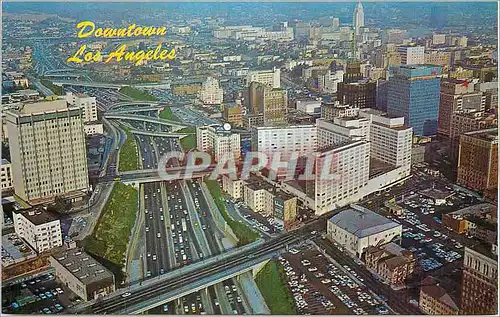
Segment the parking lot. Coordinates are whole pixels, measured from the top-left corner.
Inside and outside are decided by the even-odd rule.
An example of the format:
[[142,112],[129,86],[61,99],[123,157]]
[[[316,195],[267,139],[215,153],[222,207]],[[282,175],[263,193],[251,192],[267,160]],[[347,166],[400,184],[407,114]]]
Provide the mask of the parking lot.
[[285,270],[287,277],[287,283],[293,294],[299,314],[354,314],[358,315],[373,314],[388,314],[389,310],[378,300],[374,296],[368,288],[362,285],[363,279],[350,267],[346,265],[342,267],[337,263],[333,263],[323,254],[311,245],[306,245],[302,249],[298,248],[291,249],[279,259]]
[[243,203],[244,202],[231,200],[226,200],[226,202],[234,204],[234,209],[235,207],[251,225],[252,227],[257,229],[266,233],[273,234],[281,232],[283,229],[283,225],[277,221],[271,216],[266,217],[259,213],[254,212]]
[[2,288],[2,313],[28,314],[32,313],[43,314],[52,314],[63,313],[65,308],[71,307],[75,304],[81,301],[69,290],[56,279],[52,273],[49,273],[22,283]]

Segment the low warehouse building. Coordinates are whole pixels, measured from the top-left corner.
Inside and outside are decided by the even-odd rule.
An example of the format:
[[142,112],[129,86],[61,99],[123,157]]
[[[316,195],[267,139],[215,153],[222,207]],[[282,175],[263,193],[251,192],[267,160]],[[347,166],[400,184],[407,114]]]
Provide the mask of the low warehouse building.
[[357,205],[351,205],[351,208],[340,212],[328,220],[327,225],[327,234],[328,238],[342,246],[350,253],[360,258],[369,246],[378,246],[400,239],[402,234],[402,225],[380,215],[370,210]]

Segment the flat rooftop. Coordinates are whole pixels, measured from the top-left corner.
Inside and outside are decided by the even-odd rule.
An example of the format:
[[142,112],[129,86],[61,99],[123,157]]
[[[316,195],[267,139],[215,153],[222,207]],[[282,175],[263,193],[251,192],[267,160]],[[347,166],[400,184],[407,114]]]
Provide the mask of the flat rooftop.
[[448,213],[450,215],[474,215],[479,216],[483,214],[491,214],[495,213],[496,215],[496,210],[497,210],[495,205],[488,203],[481,203],[483,204],[479,204],[471,206],[452,212]]
[[70,249],[66,249],[53,254],[54,259],[58,261],[62,265],[84,284],[86,285],[108,278],[113,278],[114,276],[111,272],[89,255],[85,252],[75,248]]
[[37,256],[36,252],[15,233],[13,233],[2,236],[2,245],[1,250],[2,262],[2,266],[5,267],[33,258]]
[[20,213],[21,214],[31,222],[36,225],[39,225],[54,221],[59,219],[55,216],[55,215],[48,211],[44,210],[40,208],[35,207],[33,208],[16,211],[13,211],[19,214]]
[[274,186],[262,179],[256,176],[252,175],[246,180],[245,179],[246,186],[255,191],[258,190],[262,189],[270,191],[274,190]]
[[333,223],[337,226],[349,232],[359,238],[363,238],[384,231],[395,228],[401,225],[370,210],[356,205],[356,209],[352,207],[337,214],[330,218],[329,222]]

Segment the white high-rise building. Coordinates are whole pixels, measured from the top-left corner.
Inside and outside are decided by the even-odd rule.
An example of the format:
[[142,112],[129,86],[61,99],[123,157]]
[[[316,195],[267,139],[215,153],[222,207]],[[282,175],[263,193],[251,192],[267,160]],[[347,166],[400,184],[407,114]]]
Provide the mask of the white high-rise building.
[[[310,208],[314,209],[317,214],[321,214],[357,201],[370,194],[390,187],[410,176],[412,136],[412,129],[404,126],[404,118],[388,118],[384,113],[371,109],[361,109],[356,117],[335,117],[331,120],[317,119],[317,138],[319,154],[316,155],[316,170],[314,183],[305,181],[304,186],[299,186],[284,182],[282,185],[283,189],[297,196]],[[330,164],[327,171],[335,177],[332,179],[323,179],[321,174],[324,164]]]
[[315,125],[311,124],[308,125],[298,125],[274,127],[254,127],[252,131],[252,150],[264,153],[269,156],[272,156],[274,152],[278,152],[282,153],[282,157],[296,151],[301,155],[307,155],[317,150],[317,129]]
[[98,121],[98,114],[96,101],[96,97],[91,97],[85,94],[74,94],[71,92],[67,92],[65,98],[69,106],[80,107],[83,111],[84,130],[87,135],[99,134],[103,134],[103,124]]
[[66,100],[57,100],[53,101],[46,101],[30,104],[26,104],[18,110],[9,110],[5,112],[6,118],[12,164],[13,182],[15,192],[21,199],[31,202],[52,200],[56,195],[62,196],[74,192],[87,190],[89,186],[87,163],[87,152],[85,139],[82,109],[78,107],[67,107]]
[[60,220],[55,217],[51,214],[44,210],[34,208],[29,210],[15,211],[13,213],[13,219],[15,232],[29,244],[33,248],[40,253],[62,245],[62,234]]
[[354,11],[353,16],[353,27],[355,31],[355,34],[358,35],[360,34],[360,28],[363,27],[364,27],[364,16],[363,7],[361,3],[361,0],[359,0],[359,1]]
[[248,88],[252,82],[256,82],[269,86],[273,88],[280,88],[280,68],[273,68],[272,70],[254,71],[250,71],[247,75],[246,80],[246,84]]
[[65,98],[69,106],[74,106],[82,108],[83,112],[83,119],[84,123],[97,121],[98,119],[96,97],[91,97],[85,94],[74,94],[71,92],[67,92]]
[[406,65],[421,64],[425,64],[425,47],[423,46],[404,46],[402,47],[398,47],[398,53],[400,54],[401,58],[401,64]]
[[320,150],[331,146],[335,144],[338,144],[350,141],[370,140],[370,123],[369,119],[363,118],[340,117],[338,118],[333,118],[333,120],[317,119],[318,137],[318,147]]
[[330,93],[332,94],[337,92],[337,88],[338,84],[339,83],[343,81],[344,70],[339,70],[333,71],[329,70],[323,75],[319,75],[318,78],[318,88],[321,92],[326,93]]
[[241,152],[240,135],[237,133],[233,133],[224,129],[221,125],[216,124],[214,125],[197,127],[197,150],[210,153],[216,161],[220,161],[227,153],[232,153],[236,162],[241,156]]
[[412,128],[405,126],[403,117],[393,118],[389,118],[382,112],[372,109],[361,109],[359,113],[360,117],[368,118],[371,122],[370,133],[370,141],[371,145],[370,156],[375,159],[391,165],[395,167],[403,167],[402,172],[404,177],[410,175],[411,163],[412,141]]
[[221,88],[217,79],[212,77],[208,77],[206,81],[203,83],[202,88],[199,94],[199,98],[204,104],[211,105],[218,105],[222,104],[223,100],[223,89]]
[[[322,214],[344,205],[357,201],[363,197],[363,189],[368,184],[370,164],[370,143],[366,141],[346,141],[323,151],[316,156],[316,166],[315,193],[314,209],[316,214]],[[320,171],[324,168],[325,164],[330,164],[329,173],[335,175],[335,179],[322,179],[322,175]]]

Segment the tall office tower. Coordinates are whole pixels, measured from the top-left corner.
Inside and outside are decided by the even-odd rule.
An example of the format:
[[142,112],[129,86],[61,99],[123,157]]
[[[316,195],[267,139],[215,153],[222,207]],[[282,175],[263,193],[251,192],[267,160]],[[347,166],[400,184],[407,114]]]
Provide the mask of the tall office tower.
[[282,89],[274,88],[262,84],[252,83],[249,89],[249,103],[251,114],[263,114],[264,125],[283,124],[286,122],[286,117],[288,101],[287,96],[287,91]]
[[209,153],[214,157],[215,161],[220,161],[226,154],[232,154],[236,162],[241,156],[241,152],[240,135],[237,133],[233,133],[224,129],[221,125],[216,124],[213,125],[197,127],[196,135],[197,137],[197,150]]
[[412,143],[412,128],[405,126],[403,117],[393,118],[388,117],[383,112],[371,109],[362,109],[358,112],[360,117],[369,119],[370,123],[370,130],[369,134],[370,146],[370,156],[375,160],[389,164],[394,167],[404,167],[399,171],[401,179],[402,178],[410,175],[411,167]]
[[483,192],[490,191],[496,189],[498,184],[498,128],[470,132],[460,135],[457,183],[464,185],[469,188]]
[[455,171],[456,169],[459,151],[460,135],[469,132],[494,128],[497,124],[497,118],[495,114],[480,112],[472,112],[468,113],[452,113],[450,137],[450,160]]
[[251,82],[248,88],[248,108],[251,115],[259,114],[260,111],[259,108],[263,101],[262,100],[262,95],[257,93],[258,88],[264,85],[258,82]]
[[457,112],[470,112],[485,111],[485,103],[486,99],[482,92],[474,90],[474,86],[467,81],[452,79],[452,78],[441,81],[440,88],[440,98],[438,122],[438,135],[448,138],[450,137],[452,115]]
[[273,88],[280,88],[280,68],[273,68],[272,70],[252,71],[248,72],[246,79],[246,84],[248,88],[252,82],[256,82],[269,86]]
[[358,115],[360,108],[356,106],[344,105],[338,101],[330,102],[325,102],[323,101],[321,105],[321,117],[322,119],[331,121],[335,118],[346,117],[354,117]]
[[89,186],[87,164],[85,134],[84,134],[82,109],[78,107],[67,107],[66,100],[57,100],[26,104],[18,110],[7,110],[6,115],[7,126],[9,137],[9,145],[11,154],[15,193],[22,199],[32,203],[51,200],[56,196],[63,196],[73,192],[87,190]]
[[332,27],[334,31],[337,31],[338,30],[340,26],[340,22],[339,18],[333,18],[332,23]]
[[202,88],[199,93],[199,98],[204,104],[211,105],[218,105],[222,104],[223,100],[223,89],[221,88],[217,79],[212,77],[208,77],[206,81],[203,83]]
[[473,248],[465,247],[464,255],[461,297],[461,305],[460,314],[465,315],[497,315],[498,295],[498,253],[496,245],[490,246],[482,244],[478,244]]
[[401,58],[401,64],[405,65],[424,64],[425,62],[425,56],[424,52],[425,48],[424,46],[404,46],[402,47],[398,47],[398,53],[400,54]]
[[363,79],[356,82],[344,83],[339,83],[337,91],[337,98],[341,103],[350,105],[355,106],[361,108],[376,108],[376,101],[377,85],[376,81],[368,79]]
[[437,134],[437,126],[439,106],[440,90],[440,78],[436,77],[441,73],[441,67],[437,66],[423,65],[406,65],[404,66],[396,67],[392,69],[392,75],[389,80],[387,106],[387,111],[389,116],[398,117],[404,117],[407,125],[413,128],[413,134],[421,136],[429,136]]
[[353,27],[355,31],[355,34],[358,35],[360,34],[360,28],[363,27],[364,27],[364,16],[363,7],[361,3],[361,0],[359,0],[359,1],[354,11],[353,16]]

